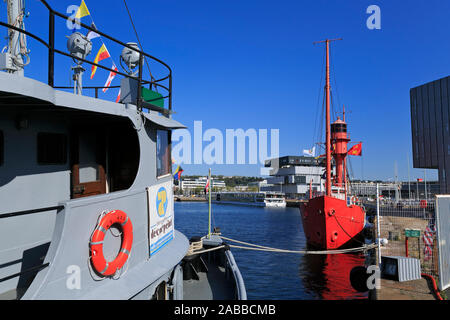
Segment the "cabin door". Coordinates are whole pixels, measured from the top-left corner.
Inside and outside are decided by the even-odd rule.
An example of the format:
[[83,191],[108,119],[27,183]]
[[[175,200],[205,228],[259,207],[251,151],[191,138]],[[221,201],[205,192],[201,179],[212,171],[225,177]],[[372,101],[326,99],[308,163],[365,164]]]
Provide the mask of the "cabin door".
[[106,176],[105,171],[106,159],[105,136],[100,130],[86,129],[74,131],[72,142],[72,198],[78,198],[102,194],[106,193],[107,187]]

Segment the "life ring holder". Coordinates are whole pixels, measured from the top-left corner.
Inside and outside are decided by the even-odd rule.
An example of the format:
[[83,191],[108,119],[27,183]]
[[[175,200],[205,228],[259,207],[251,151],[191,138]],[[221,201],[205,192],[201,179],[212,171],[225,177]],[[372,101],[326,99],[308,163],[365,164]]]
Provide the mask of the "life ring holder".
[[352,196],[351,199],[352,204],[357,204],[357,203],[359,200],[356,196]]
[[[133,229],[131,220],[126,213],[120,210],[113,210],[108,212],[104,211],[99,217],[97,225],[92,234],[89,245],[90,249],[90,261],[89,266],[93,268],[97,274],[99,274],[104,277],[114,277],[120,269],[122,275],[123,266],[128,262],[131,253],[133,238]],[[122,231],[122,242],[120,251],[114,260],[109,262],[106,260],[103,254],[103,242],[107,231],[115,224],[120,224]]]

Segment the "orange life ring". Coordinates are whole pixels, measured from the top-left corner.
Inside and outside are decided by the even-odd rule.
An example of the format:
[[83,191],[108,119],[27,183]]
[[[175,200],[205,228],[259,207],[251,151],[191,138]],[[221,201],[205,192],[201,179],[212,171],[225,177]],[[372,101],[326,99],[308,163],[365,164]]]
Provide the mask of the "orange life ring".
[[352,202],[352,203],[356,204],[358,202],[358,198],[356,196],[352,196],[351,200]]
[[[125,212],[118,210],[109,211],[105,216],[103,216],[93,233],[90,243],[91,259],[93,267],[96,271],[104,276],[111,276],[115,274],[117,270],[122,268],[126,262],[130,254],[133,240],[133,229],[131,221]],[[116,258],[112,262],[107,262],[103,254],[103,242],[107,231],[113,224],[120,224],[122,231],[122,243],[121,248]]]

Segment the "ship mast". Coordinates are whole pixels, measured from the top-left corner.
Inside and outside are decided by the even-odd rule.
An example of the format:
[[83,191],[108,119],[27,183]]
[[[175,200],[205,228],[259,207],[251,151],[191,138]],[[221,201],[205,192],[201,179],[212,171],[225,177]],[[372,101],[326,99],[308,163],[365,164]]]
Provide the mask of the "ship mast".
[[[3,50],[0,54],[0,62],[1,70],[7,71],[9,73],[17,74],[23,76],[24,74],[24,67],[29,64],[30,60],[26,42],[26,35],[14,29],[8,29],[8,43],[7,50]],[[23,20],[27,17],[24,6],[24,0],[6,0],[7,4],[7,8],[8,24],[23,30],[25,29]]]
[[330,100],[331,102],[330,93],[330,69],[329,48],[329,44],[333,41],[342,40],[342,37],[337,39],[327,39],[322,41],[314,42],[314,44],[322,43],[326,42],[326,83],[325,87],[326,97],[326,125],[325,123],[326,131],[326,195],[331,197],[331,138],[330,121],[331,123],[330,114]]

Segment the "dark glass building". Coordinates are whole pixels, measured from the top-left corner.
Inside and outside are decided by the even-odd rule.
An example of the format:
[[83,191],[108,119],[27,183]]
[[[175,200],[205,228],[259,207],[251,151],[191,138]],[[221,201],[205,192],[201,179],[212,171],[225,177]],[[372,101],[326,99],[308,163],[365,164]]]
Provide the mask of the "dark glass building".
[[410,89],[411,115],[412,140],[413,156],[413,167],[420,168],[438,169],[439,173],[439,192],[442,194],[450,194],[450,122],[449,118],[450,112],[450,76]]

